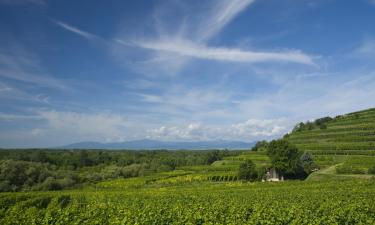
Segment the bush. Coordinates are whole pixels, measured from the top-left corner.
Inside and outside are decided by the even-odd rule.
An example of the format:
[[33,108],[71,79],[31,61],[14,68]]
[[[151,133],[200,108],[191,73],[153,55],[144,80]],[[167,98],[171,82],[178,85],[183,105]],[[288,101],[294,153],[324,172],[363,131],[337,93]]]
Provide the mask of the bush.
[[264,140],[262,141],[258,141],[255,145],[251,150],[252,151],[266,151],[268,147],[268,142]]
[[9,181],[0,181],[0,191],[3,192],[8,192],[13,191],[14,187],[13,189],[12,185],[9,184]]
[[52,172],[50,169],[48,164],[37,163],[33,162],[18,161],[10,160],[0,161],[0,181],[4,189],[4,190],[8,190],[8,185],[11,186],[12,191],[27,190],[36,185],[43,182],[47,177],[52,176]]
[[267,171],[267,167],[261,166],[263,167],[261,167],[257,169],[257,180],[261,181],[261,180],[265,179],[265,178]]
[[336,167],[336,173],[341,174],[366,174],[366,171],[365,170],[361,168],[357,168],[352,166],[343,164],[344,165],[340,165]]
[[38,188],[40,190],[46,190],[44,191],[53,190],[61,190],[63,188],[59,181],[56,179],[52,177],[48,177]]
[[256,165],[250,160],[249,160],[245,162],[240,164],[239,170],[238,173],[238,178],[242,180],[246,180],[253,181],[257,179],[258,177],[258,172],[256,168]]
[[299,166],[299,161],[301,153],[298,150],[295,145],[292,144],[285,140],[281,139],[282,140],[275,140],[270,142],[268,146],[267,153],[267,154],[270,158],[272,163],[272,165],[277,171],[279,173],[282,175],[291,174],[295,173],[298,170]]
[[375,166],[373,166],[368,169],[368,174],[372,174],[375,175]]
[[309,152],[304,152],[300,158],[300,164],[303,169],[304,170],[306,174],[310,174],[313,170],[318,168],[318,167],[315,163],[312,156]]
[[304,123],[302,122],[298,124],[293,128],[293,132],[299,132],[308,130],[312,130],[317,128],[322,129],[327,129],[327,123],[333,120],[331,117],[325,117],[316,120],[312,122],[308,121]]

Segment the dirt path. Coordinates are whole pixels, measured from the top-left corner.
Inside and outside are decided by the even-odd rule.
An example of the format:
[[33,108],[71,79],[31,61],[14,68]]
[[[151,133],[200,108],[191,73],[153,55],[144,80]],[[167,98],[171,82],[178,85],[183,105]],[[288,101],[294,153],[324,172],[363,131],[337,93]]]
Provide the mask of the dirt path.
[[320,175],[324,176],[325,175],[330,175],[331,178],[335,177],[348,178],[355,178],[366,179],[370,179],[374,177],[374,175],[364,174],[336,174],[336,167],[344,163],[340,163],[335,165],[322,169],[311,174],[307,180],[316,180],[319,176]]
[[314,173],[321,174],[336,174],[336,167],[344,163],[340,163],[335,165],[319,170]]

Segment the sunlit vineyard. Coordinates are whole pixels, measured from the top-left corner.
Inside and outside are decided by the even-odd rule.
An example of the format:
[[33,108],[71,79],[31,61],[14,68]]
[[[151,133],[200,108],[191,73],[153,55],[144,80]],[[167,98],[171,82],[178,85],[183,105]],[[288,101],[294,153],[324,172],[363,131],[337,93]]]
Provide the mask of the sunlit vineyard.
[[192,183],[188,185],[167,187],[163,186],[155,187],[144,186],[140,189],[128,187],[121,188],[121,183],[114,183],[113,187],[120,185],[117,190],[94,188],[84,191],[38,192],[32,193],[0,194],[1,207],[0,218],[0,224],[375,224],[375,180],[368,181],[324,182],[320,183],[310,182],[260,183],[255,184],[235,182],[227,183]]
[[293,132],[289,135],[287,135],[286,139],[295,144],[300,150],[313,151],[337,151],[338,153],[343,150],[343,153],[350,151],[361,151],[370,151],[373,153],[375,149],[375,109],[369,109],[363,111],[352,113],[337,117],[325,123],[324,126],[318,127],[312,127],[301,131]]
[[[110,152],[117,166],[110,163],[79,167],[75,173],[84,177],[106,176],[101,179],[81,183],[66,190],[55,191],[15,192],[0,193],[0,224],[218,224],[358,224],[375,224],[375,158],[373,129],[374,109],[339,117],[328,122],[324,129],[316,128],[292,133],[284,137],[304,151],[310,152],[319,170],[313,173],[304,181],[289,181],[279,183],[261,182],[249,182],[240,179],[238,173],[239,166],[249,159],[259,168],[268,168],[273,164],[266,151],[232,151],[212,152],[208,151],[174,152]],[[117,177],[112,175],[121,172],[126,175],[133,170],[143,168],[142,172],[132,176]],[[127,160],[138,157],[143,160],[134,165],[121,167]],[[67,155],[67,152],[47,152],[57,163],[60,156]],[[15,153],[3,152],[3,157],[20,159]],[[169,157],[174,169],[167,167],[162,162]],[[145,166],[156,158],[160,160],[153,168]],[[105,153],[88,152],[94,156]]]

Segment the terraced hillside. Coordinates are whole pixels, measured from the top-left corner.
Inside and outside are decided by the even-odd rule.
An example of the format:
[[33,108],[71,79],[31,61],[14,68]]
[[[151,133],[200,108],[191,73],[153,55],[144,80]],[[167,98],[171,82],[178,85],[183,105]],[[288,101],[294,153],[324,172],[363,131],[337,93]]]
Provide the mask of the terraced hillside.
[[288,136],[287,134],[285,138],[296,145],[301,151],[309,151],[315,154],[343,154],[366,155],[375,155],[375,108],[367,110],[351,113],[333,118],[324,118],[320,120],[324,122],[317,121],[298,125]]
[[300,151],[307,151],[313,154],[315,161],[322,170],[312,175],[311,178],[324,179],[331,179],[338,176],[352,176],[364,178],[369,178],[375,168],[375,108],[373,108],[344,115],[333,118],[325,117],[311,122],[301,123],[295,127],[291,133],[284,136],[284,138],[296,145]]

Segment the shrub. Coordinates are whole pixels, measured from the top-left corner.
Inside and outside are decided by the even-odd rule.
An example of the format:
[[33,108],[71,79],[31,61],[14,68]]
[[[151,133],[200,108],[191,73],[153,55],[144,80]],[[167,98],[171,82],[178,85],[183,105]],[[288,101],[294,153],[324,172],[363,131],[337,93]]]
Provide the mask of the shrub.
[[266,151],[268,146],[268,142],[264,140],[262,141],[258,141],[255,145],[251,150],[252,151]]
[[238,177],[239,179],[253,181],[257,179],[258,177],[258,172],[256,169],[256,165],[250,160],[249,160],[245,162],[240,164],[239,170],[238,173]]
[[368,174],[372,174],[375,175],[375,166],[373,166],[368,169]]
[[52,177],[48,177],[39,187],[40,190],[60,190],[62,189],[62,185],[54,178]]
[[342,164],[344,165],[340,165],[336,167],[336,173],[341,174],[366,174],[366,171],[364,169],[355,167],[348,165]]

